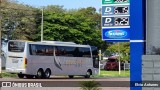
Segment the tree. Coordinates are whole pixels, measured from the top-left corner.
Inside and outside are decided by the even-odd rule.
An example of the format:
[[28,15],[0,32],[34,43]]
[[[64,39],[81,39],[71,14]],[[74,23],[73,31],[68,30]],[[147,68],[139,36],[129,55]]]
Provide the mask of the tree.
[[[108,45],[107,41],[102,41],[101,38],[101,14],[97,13],[95,8],[93,7],[83,8],[76,10],[77,9],[68,10],[64,9],[63,6],[54,5],[50,5],[50,6],[43,7],[44,9],[44,40],[66,41],[69,41],[74,42],[80,44],[87,44],[91,45],[96,46],[100,49],[105,50]],[[40,41],[41,35],[41,9],[33,7],[27,5],[19,4],[16,2],[12,0],[12,1],[7,0],[3,3],[2,8],[3,8],[1,11],[3,19],[2,21],[3,29],[3,37],[8,37],[8,39],[19,39],[36,41]]]
[[30,40],[34,40],[34,38],[32,37],[36,31],[35,18],[34,12],[36,9],[32,7],[26,5],[18,4],[16,3],[18,2],[16,2],[12,0],[13,1],[6,0],[6,1],[2,3],[2,7],[0,7],[4,9],[1,9],[2,17],[3,17],[2,22],[3,29],[2,34],[3,32],[3,37],[5,37],[9,39],[21,39]]
[[[68,41],[75,42],[79,44],[87,44],[97,46],[97,47],[105,50],[106,48],[107,47],[103,48],[105,46],[107,46],[107,44],[106,42],[101,40],[101,28],[100,26],[96,26],[100,24],[100,16],[99,14],[95,12],[95,8],[91,7],[79,9],[80,10],[69,11],[69,12],[62,8],[58,8],[58,10],[57,10],[54,9],[57,9],[53,6],[51,7],[45,7],[44,12],[44,40],[48,40],[63,41]],[[40,21],[39,24],[39,29],[38,27],[39,32],[37,35],[37,40],[40,40],[40,30],[41,26],[40,25]],[[50,11],[51,9],[56,11]],[[64,11],[60,13],[59,11]],[[56,7],[58,7],[57,5]],[[39,21],[41,20],[37,20]]]
[[[124,61],[129,61],[130,57],[129,52],[130,54],[130,43],[126,42],[121,43],[119,44],[120,52],[121,60]],[[107,49],[107,51],[108,51],[113,54],[118,53],[118,43],[114,43],[110,45]]]

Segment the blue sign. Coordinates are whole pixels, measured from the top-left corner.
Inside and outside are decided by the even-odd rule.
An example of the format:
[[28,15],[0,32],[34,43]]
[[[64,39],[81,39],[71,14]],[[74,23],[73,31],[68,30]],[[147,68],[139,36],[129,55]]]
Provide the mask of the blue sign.
[[103,16],[112,15],[114,14],[114,6],[102,6],[102,14]]
[[130,36],[129,32],[129,28],[119,28],[115,29],[116,28],[112,29],[103,29],[102,32],[102,39],[105,40],[129,40],[129,36]]
[[116,15],[128,15],[131,13],[129,12],[130,8],[129,5],[124,5],[120,6],[102,6],[102,14],[103,16]]
[[116,26],[114,27],[121,26],[130,26],[129,19],[129,17],[102,17],[102,27],[111,27]]
[[102,17],[102,26],[105,27],[109,27],[114,26],[114,17]]

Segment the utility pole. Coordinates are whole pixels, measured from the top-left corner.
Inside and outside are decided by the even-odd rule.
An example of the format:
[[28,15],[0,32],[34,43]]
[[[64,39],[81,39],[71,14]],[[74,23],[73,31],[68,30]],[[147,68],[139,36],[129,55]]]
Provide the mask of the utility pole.
[[[1,26],[2,18],[1,11],[1,7],[0,10],[0,73],[2,73],[2,65],[1,52],[2,48],[1,43],[1,33],[2,29]],[[1,6],[2,0],[0,0],[0,8]]]
[[118,41],[118,54],[119,66],[119,76],[121,73],[121,67],[120,54],[120,43]]
[[41,25],[41,41],[43,41],[43,9],[42,7],[42,12]]
[[99,63],[98,61],[99,65],[99,76],[100,74],[100,62],[102,58],[100,57],[102,57],[101,50],[99,50]]

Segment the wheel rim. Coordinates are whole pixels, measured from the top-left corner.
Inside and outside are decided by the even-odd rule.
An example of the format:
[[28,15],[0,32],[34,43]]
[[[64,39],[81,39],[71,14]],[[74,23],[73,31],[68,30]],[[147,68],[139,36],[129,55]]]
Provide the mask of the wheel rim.
[[38,71],[37,75],[41,77],[42,76],[42,72],[40,71]]
[[50,76],[50,72],[48,71],[47,70],[45,74],[47,78],[48,77]]
[[85,74],[88,76],[90,76],[90,72],[89,71]]

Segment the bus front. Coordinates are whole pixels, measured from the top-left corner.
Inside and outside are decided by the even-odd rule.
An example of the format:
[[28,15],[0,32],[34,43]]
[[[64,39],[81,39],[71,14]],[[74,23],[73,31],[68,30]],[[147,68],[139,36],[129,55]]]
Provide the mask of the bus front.
[[93,46],[91,46],[92,55],[93,61],[94,74],[98,74],[99,70],[99,62],[98,51],[97,47]]
[[25,70],[27,62],[26,57],[25,59],[26,53],[27,43],[26,41],[12,40],[10,42],[9,40],[7,47],[8,45],[7,52],[6,67],[6,72],[13,73],[21,73],[19,74],[25,73],[26,70]]

